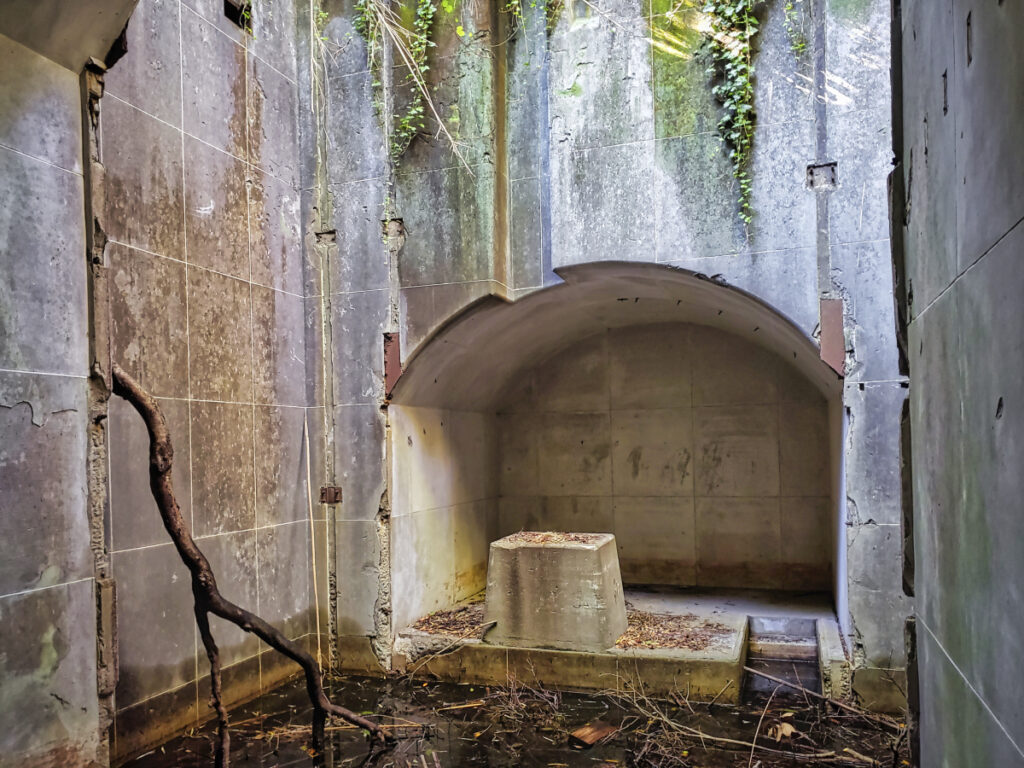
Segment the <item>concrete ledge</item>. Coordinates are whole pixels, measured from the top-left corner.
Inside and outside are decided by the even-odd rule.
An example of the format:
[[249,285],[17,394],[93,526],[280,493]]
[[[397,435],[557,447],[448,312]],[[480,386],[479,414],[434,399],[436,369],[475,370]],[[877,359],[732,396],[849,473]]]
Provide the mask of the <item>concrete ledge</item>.
[[817,635],[818,657],[822,694],[840,700],[848,698],[851,692],[851,669],[842,640],[838,623],[834,620],[818,619],[816,630]]
[[[395,671],[454,683],[504,684],[512,678],[549,687],[572,690],[625,690],[631,686],[652,695],[680,692],[695,701],[708,701],[716,697],[722,703],[735,703],[739,700],[748,639],[747,620],[743,617],[729,627],[734,630],[726,640],[699,651],[684,649],[616,649],[599,652],[586,652],[502,646],[473,640],[459,641],[457,648],[439,656],[424,655],[416,659],[398,652],[394,658]],[[407,629],[399,635],[403,639],[396,647],[412,648],[425,646],[426,638],[413,637],[424,633]],[[446,645],[450,645],[454,638],[448,637]],[[438,636],[430,636],[435,643]]]

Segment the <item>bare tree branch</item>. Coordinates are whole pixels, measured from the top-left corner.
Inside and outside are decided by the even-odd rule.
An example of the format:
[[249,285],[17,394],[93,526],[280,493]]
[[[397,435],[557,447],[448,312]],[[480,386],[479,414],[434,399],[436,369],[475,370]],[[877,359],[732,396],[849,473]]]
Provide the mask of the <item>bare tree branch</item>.
[[256,636],[303,668],[307,690],[313,709],[312,748],[317,752],[323,751],[324,727],[329,714],[367,730],[375,740],[386,744],[390,739],[378,725],[330,701],[323,688],[321,670],[315,659],[302,648],[260,617],[226,600],[219,591],[210,563],[194,542],[182,516],[174,495],[171,478],[173,451],[170,435],[157,401],[118,365],[114,364],[112,369],[115,394],[127,400],[144,420],[150,437],[150,486],[164,525],[182,560],[191,573],[196,618],[211,667],[212,697],[219,723],[216,764],[219,768],[227,766],[229,757],[229,738],[227,713],[222,700],[219,652],[209,627],[208,614],[213,614]]

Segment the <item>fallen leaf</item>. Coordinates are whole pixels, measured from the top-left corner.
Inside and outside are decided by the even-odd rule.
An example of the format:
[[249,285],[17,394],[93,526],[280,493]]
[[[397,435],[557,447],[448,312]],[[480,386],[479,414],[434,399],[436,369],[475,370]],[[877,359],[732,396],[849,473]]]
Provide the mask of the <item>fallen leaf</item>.
[[790,723],[778,723],[770,728],[768,732],[768,737],[779,743],[784,739],[790,739],[801,733]]

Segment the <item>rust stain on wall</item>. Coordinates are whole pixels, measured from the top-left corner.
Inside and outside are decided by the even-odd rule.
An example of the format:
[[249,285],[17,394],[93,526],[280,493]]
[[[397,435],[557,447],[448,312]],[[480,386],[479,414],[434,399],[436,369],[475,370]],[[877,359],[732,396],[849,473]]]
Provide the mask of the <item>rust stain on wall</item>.
[[845,342],[843,324],[843,301],[839,299],[820,299],[820,353],[821,359],[841,376],[845,375]]
[[400,333],[384,333],[383,347],[384,353],[385,392],[386,398],[390,396],[402,372],[402,367],[400,355]]

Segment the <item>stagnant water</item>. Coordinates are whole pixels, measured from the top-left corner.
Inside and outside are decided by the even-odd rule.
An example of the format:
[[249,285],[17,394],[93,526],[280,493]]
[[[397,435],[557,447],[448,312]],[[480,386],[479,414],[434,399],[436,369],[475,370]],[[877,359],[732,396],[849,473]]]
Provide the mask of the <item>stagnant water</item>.
[[[738,707],[692,703],[640,702],[640,708],[658,707],[660,712],[702,733],[749,743],[757,732],[759,742],[781,751],[777,754],[758,750],[752,760],[749,746],[689,738],[685,743],[665,737],[656,720],[619,700],[601,695],[562,693],[517,687],[487,687],[392,679],[345,677],[331,680],[331,697],[336,702],[389,725],[398,740],[389,750],[372,749],[362,731],[338,724],[329,727],[327,752],[315,758],[308,753],[310,711],[303,684],[298,679],[232,712],[232,764],[235,768],[285,766],[373,766],[377,768],[427,768],[541,766],[552,768],[624,768],[628,766],[726,766],[869,765],[860,759],[875,758],[880,765],[907,766],[905,745],[892,749],[899,732],[833,709],[828,711],[813,699],[779,690],[771,697],[751,691],[744,705]],[[212,765],[212,724],[175,740],[129,763],[134,768]],[[567,737],[570,732],[596,720],[622,728],[617,735],[588,749],[576,749]],[[782,753],[790,742],[834,757],[799,761]],[[804,735],[778,742],[771,739],[772,728],[788,722]]]

